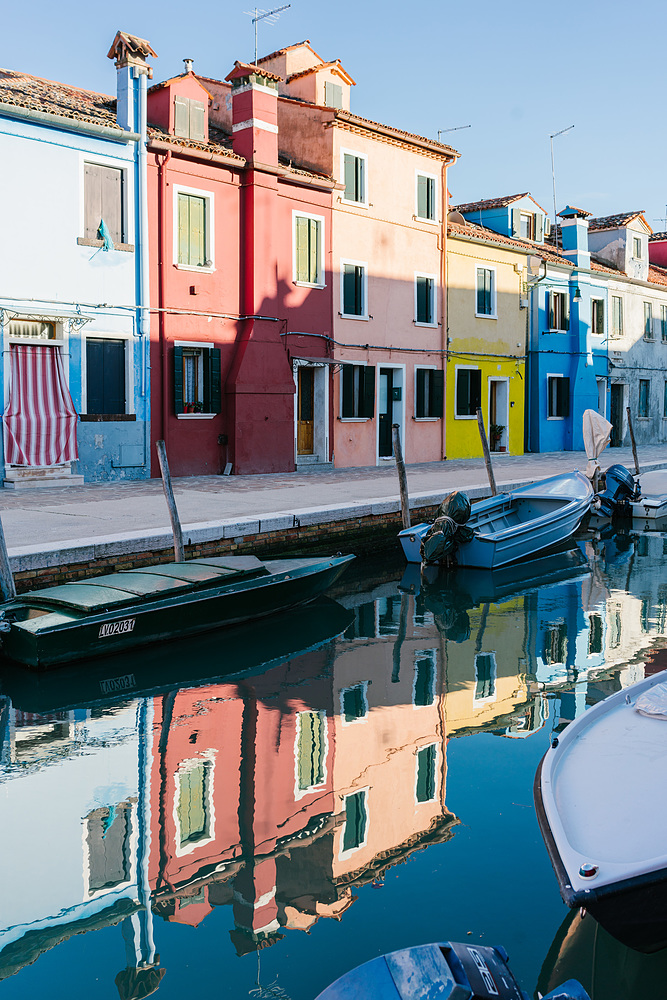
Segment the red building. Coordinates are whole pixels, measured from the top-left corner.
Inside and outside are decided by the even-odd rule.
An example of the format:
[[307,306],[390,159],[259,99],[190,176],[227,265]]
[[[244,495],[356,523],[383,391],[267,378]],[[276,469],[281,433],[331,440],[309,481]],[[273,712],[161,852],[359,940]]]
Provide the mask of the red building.
[[[151,301],[153,310],[151,364],[152,441],[165,440],[173,475],[218,474],[231,462],[234,473],[293,471],[296,459],[296,426],[304,436],[313,433],[308,417],[312,404],[306,384],[296,413],[297,359],[322,359],[326,363],[333,323],[330,271],[332,179],[288,162],[279,155],[277,113],[279,76],[257,67],[237,63],[225,82],[198,77],[192,70],[152,87],[148,93],[149,144],[148,149],[149,227],[154,239],[151,248]],[[331,442],[317,442],[321,461],[330,461]]]

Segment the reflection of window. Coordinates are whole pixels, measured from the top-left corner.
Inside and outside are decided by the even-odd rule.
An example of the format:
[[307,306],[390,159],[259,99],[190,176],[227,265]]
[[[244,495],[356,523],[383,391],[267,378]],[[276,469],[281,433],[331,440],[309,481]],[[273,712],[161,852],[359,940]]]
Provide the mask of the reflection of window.
[[378,635],[397,635],[400,616],[401,602],[401,595],[392,595],[377,599],[378,619]]
[[651,610],[651,601],[647,598],[643,598],[641,604],[641,628],[644,633],[649,633],[651,630],[650,614]]
[[186,344],[176,344],[174,348],[174,406],[176,414],[186,412],[219,413],[221,409],[221,357],[219,348],[196,346],[190,346]]
[[128,882],[131,874],[130,866],[131,806],[127,801],[114,806],[99,808],[89,813],[85,821],[89,871],[88,890],[90,894]]
[[297,756],[297,777],[299,790],[304,791],[323,783],[324,779],[325,745],[325,716],[323,712],[299,712],[298,717]]
[[358,606],[353,609],[354,619],[344,634],[349,639],[358,638],[372,638],[376,637],[376,627],[375,602],[367,602]]
[[434,701],[435,693],[436,649],[426,649],[415,651],[415,667],[413,701],[415,706],[420,707],[431,705]]
[[602,652],[603,625],[601,616],[597,614],[591,614],[589,617],[589,626],[588,649],[589,655],[598,654]]
[[367,825],[366,791],[363,790],[344,797],[345,821],[343,831],[343,838],[342,849],[344,853],[362,846],[365,841]]
[[647,535],[638,535],[636,538],[635,549],[636,555],[641,557],[645,557],[649,555],[648,544],[648,539]]
[[345,689],[341,692],[341,709],[345,722],[352,722],[364,718],[368,711],[366,692],[366,684],[359,684],[352,687]]
[[209,823],[210,775],[211,765],[209,761],[199,761],[178,771],[176,776],[177,784],[177,813],[181,847],[210,837]]
[[567,631],[565,623],[560,623],[547,627],[545,630],[544,654],[543,659],[546,665],[557,664],[562,664],[566,662],[567,646]]
[[416,797],[418,802],[424,802],[434,800],[436,792],[435,770],[437,749],[436,743],[422,748],[417,753],[417,774]]
[[610,648],[615,648],[620,645],[622,634],[622,629],[621,612],[620,608],[609,608],[609,644]]
[[474,701],[483,701],[495,698],[496,659],[494,653],[478,653],[475,658],[475,688]]

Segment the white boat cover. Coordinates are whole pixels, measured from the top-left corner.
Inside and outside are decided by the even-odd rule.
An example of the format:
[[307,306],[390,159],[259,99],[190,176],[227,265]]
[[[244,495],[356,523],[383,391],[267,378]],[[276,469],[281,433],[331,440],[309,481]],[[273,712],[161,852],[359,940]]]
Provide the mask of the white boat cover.
[[667,720],[667,682],[658,685],[636,699],[635,709],[643,715],[653,718],[663,720]]
[[591,409],[586,409],[583,415],[583,435],[586,454],[589,461],[584,474],[592,480],[595,472],[599,467],[597,459],[609,443],[613,425],[597,412]]

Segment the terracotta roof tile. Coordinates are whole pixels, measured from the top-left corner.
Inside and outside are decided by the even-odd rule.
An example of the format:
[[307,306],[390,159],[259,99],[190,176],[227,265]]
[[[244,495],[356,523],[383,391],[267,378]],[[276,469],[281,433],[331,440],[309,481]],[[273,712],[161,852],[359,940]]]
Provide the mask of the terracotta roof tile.
[[483,200],[451,206],[451,209],[458,211],[462,214],[494,208],[506,207],[527,196],[530,192],[524,192],[518,194]]
[[88,91],[65,84],[36,77],[22,72],[5,69],[0,69],[0,101],[17,107],[65,117],[78,121],[102,125],[121,130],[116,121],[116,99],[110,96]]
[[367,126],[386,130],[400,138],[404,138],[408,142],[412,141],[427,144],[437,150],[445,152],[450,155],[458,157],[460,155],[453,147],[439,142],[435,140],[412,133],[368,119],[359,116],[347,111],[340,109],[333,109],[327,108],[326,110],[331,111],[337,120],[347,121],[351,124],[359,123],[362,126]]
[[552,263],[572,267],[572,261],[541,244],[537,244],[531,241],[523,241],[512,237],[508,237],[470,222],[463,223],[449,222],[447,227],[449,235],[472,238],[481,242],[494,243],[511,249],[518,250],[530,255],[536,255]]
[[288,76],[287,81],[288,83],[294,80],[310,75],[323,69],[331,68],[335,68],[339,70],[342,76],[344,76],[352,85],[356,85],[356,83],[343,67],[339,59],[329,62],[318,64]]
[[667,232],[654,232],[649,235],[649,242],[659,242],[667,240]]
[[658,267],[651,264],[648,271],[648,280],[652,283],[667,287],[667,268]]
[[282,82],[282,77],[262,68],[258,65],[241,62],[237,60],[232,71],[225,77],[225,82],[230,82],[235,79],[255,73],[256,74],[278,82]]
[[634,212],[614,214],[606,217],[592,218],[589,221],[589,230],[605,230],[618,228],[626,225],[630,222],[641,217],[644,222],[648,225],[644,216],[644,210],[634,211]]
[[231,135],[225,130],[209,122],[209,142],[178,137],[155,125],[149,125],[147,131],[149,140],[161,141],[184,148],[220,153],[237,160],[241,164],[245,162],[244,158],[233,152]]

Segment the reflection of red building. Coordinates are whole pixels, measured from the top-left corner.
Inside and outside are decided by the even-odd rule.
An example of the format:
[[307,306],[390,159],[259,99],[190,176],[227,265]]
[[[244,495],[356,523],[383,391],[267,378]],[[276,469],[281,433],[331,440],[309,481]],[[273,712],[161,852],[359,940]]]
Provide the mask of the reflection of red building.
[[[296,414],[296,358],[323,358],[332,328],[332,282],[327,276],[330,265],[332,179],[296,168],[280,157],[277,125],[278,77],[260,68],[238,64],[225,82],[199,78],[191,71],[150,88],[147,115],[151,125],[148,149],[149,224],[153,239],[151,301],[158,314],[152,325],[152,440],[165,439],[172,471],[177,475],[220,473],[229,461],[237,473],[289,471],[295,468],[297,416],[307,416],[308,399]],[[320,461],[330,460],[328,439],[320,450]],[[309,434],[308,420],[304,420],[299,432]]]

